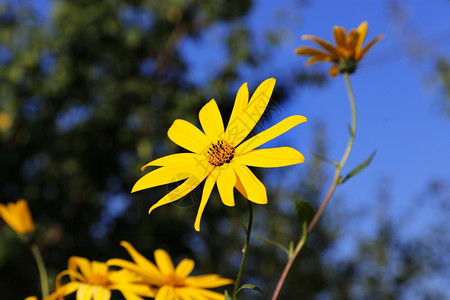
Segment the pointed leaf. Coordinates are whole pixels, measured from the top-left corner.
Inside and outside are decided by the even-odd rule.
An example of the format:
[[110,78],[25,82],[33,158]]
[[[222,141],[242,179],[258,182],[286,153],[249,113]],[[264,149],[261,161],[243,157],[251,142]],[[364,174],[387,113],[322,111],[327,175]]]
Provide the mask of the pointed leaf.
[[254,236],[258,239],[266,243],[274,246],[279,248],[285,252],[288,256],[289,258],[291,254],[291,253],[289,249],[284,246],[280,243],[273,240],[268,239],[261,236],[257,234],[253,233]]
[[264,293],[261,289],[256,286],[252,284],[245,284],[241,286],[236,292],[236,294],[243,289],[250,289],[255,290],[261,293],[261,294],[265,294]]
[[311,156],[312,154],[316,159],[329,163],[333,165],[335,165],[335,162],[334,162],[322,155],[317,153],[311,152],[310,151]]
[[225,300],[231,300],[231,296],[229,295],[227,290],[225,290],[224,297],[225,295]]
[[312,221],[314,214],[314,210],[312,206],[309,202],[297,200],[296,202],[295,200],[295,205],[298,219],[301,225],[302,224],[308,224]]
[[340,179],[339,184],[341,184],[343,183],[360,172],[368,166],[374,157],[376,153],[376,151],[374,151],[367,159],[350,172],[344,177]]

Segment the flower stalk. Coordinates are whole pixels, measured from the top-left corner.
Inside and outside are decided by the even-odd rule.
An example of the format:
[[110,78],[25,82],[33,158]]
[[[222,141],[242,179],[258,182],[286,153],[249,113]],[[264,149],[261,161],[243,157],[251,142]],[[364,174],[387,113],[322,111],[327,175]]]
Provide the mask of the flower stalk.
[[242,252],[243,252],[241,263],[237,277],[232,294],[232,300],[236,300],[236,296],[238,291],[244,268],[247,257],[252,227],[253,219],[253,210],[252,205],[250,201],[247,201],[249,208],[249,216],[248,225],[246,229],[245,227],[246,239],[245,244]]
[[48,283],[48,279],[46,270],[45,265],[39,250],[36,244],[32,244],[30,247],[34,258],[38,267],[41,285],[42,299],[45,299],[49,294]]
[[336,188],[340,183],[342,170],[347,160],[352,149],[356,132],[357,116],[355,101],[349,78],[349,73],[343,73],[348,94],[351,112],[351,119],[350,136],[344,153],[340,161],[336,166],[336,168],[332,183],[320,207],[314,216],[306,231],[305,228],[301,239],[296,246],[292,255],[289,259],[282,274],[272,297],[272,300],[276,300],[280,292],[289,271],[295,259],[305,243],[307,234],[311,233],[331,198]]

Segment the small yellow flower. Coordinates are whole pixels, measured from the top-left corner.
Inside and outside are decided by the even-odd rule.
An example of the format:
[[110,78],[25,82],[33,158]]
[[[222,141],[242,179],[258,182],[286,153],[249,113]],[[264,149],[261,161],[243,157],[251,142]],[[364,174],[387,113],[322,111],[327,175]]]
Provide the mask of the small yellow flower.
[[8,205],[0,204],[0,217],[14,230],[19,234],[25,234],[34,231],[35,227],[27,201],[23,199],[19,199],[16,203],[6,203]]
[[219,275],[213,274],[194,276],[188,276],[194,268],[194,261],[190,259],[183,259],[176,268],[167,252],[161,249],[157,249],[154,254],[156,265],[151,262],[139,253],[135,249],[130,243],[122,240],[121,244],[128,252],[134,261],[132,262],[117,258],[109,260],[107,264],[121,267],[138,274],[142,277],[144,283],[152,287],[156,293],[155,300],[190,300],[194,299],[215,300],[223,300],[225,295],[206,289],[232,284],[234,280],[223,278]]
[[261,83],[254,93],[249,101],[249,93],[246,82],[242,85],[237,93],[233,109],[226,130],[220,112],[215,99],[210,100],[200,111],[199,118],[203,131],[187,121],[179,119],[174,121],[168,132],[168,136],[174,143],[193,153],[180,153],[171,155],[154,160],[142,167],[142,171],[149,166],[161,167],[143,176],[133,187],[133,192],[186,179],[183,183],[166,195],[150,208],[149,213],[158,207],[176,201],[192,191],[206,178],[194,227],[199,232],[201,217],[212,190],[216,183],[223,204],[227,206],[235,206],[234,187],[250,201],[259,204],[267,204],[267,193],[264,185],[252,172],[247,166],[262,167],[279,167],[302,163],[304,159],[303,155],[295,149],[288,147],[284,147],[264,149],[254,149],[306,121],[305,117],[298,115],[291,116],[262,132],[242,142],[250,133],[260,119],[268,104],[275,84],[275,79],[271,78]]
[[35,296],[30,296],[24,299],[25,300],[37,300],[39,299]]
[[[68,263],[68,269],[58,274],[56,281],[56,291],[44,300],[64,299],[63,297],[76,291],[76,300],[109,300],[111,296],[111,290],[119,290],[126,300],[144,300],[141,296],[148,297],[154,297],[154,294],[148,286],[138,283],[142,280],[137,274],[124,270],[113,271],[108,269],[108,264],[96,261],[91,262],[85,258],[79,257],[70,257]],[[61,280],[67,274],[71,281],[61,286]]]
[[329,69],[329,74],[334,77],[339,73],[353,73],[356,69],[358,63],[372,46],[385,36],[383,35],[379,35],[362,49],[362,45],[365,39],[368,28],[368,23],[366,21],[361,23],[357,29],[351,29],[349,34],[347,36],[345,29],[339,26],[334,26],[333,30],[336,46],[335,46],[324,40],[311,35],[303,35],[301,39],[305,40],[309,39],[315,42],[326,51],[316,49],[311,47],[303,46],[296,49],[295,53],[299,55],[306,55],[311,57],[306,63],[307,66],[317,62],[332,62],[335,64]]

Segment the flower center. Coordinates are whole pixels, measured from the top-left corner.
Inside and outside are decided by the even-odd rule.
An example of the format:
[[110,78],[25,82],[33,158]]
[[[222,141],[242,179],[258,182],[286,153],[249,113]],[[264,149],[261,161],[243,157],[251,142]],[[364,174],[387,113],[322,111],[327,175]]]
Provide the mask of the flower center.
[[182,278],[178,276],[175,274],[171,274],[167,276],[166,276],[164,284],[169,285],[175,287],[184,287],[185,285],[184,278]]
[[109,278],[104,274],[94,273],[88,278],[87,282],[92,285],[107,286],[111,283],[109,280]]
[[208,162],[212,165],[217,166],[221,166],[226,163],[230,163],[234,156],[235,152],[235,148],[230,144],[223,140],[219,140],[211,145],[207,153],[208,155]]

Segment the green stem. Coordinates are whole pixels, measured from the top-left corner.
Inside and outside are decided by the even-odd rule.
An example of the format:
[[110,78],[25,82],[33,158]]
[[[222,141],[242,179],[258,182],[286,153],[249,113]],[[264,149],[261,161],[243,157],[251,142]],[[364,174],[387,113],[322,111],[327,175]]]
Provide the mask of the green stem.
[[45,266],[42,257],[38,248],[36,244],[32,244],[31,247],[31,251],[34,257],[38,267],[40,278],[41,283],[42,299],[44,300],[49,295],[48,284],[48,279]]
[[250,201],[246,201],[248,202],[249,210],[249,216],[248,225],[246,229],[245,228],[246,238],[245,244],[243,250],[242,249],[243,254],[240,267],[234,287],[232,294],[232,300],[236,300],[236,295],[238,291],[239,286],[243,272],[247,256],[251,233],[253,220],[253,212],[252,205]]
[[[350,105],[351,111],[351,130],[349,139],[344,153],[339,163],[336,168],[332,183],[319,209],[315,214],[313,219],[309,225],[307,231],[308,235],[312,231],[333,194],[336,188],[340,182],[340,175],[345,164],[352,149],[353,144],[356,132],[356,126],[357,120],[356,107],[353,93],[350,82],[348,73],[343,73],[349,98]],[[301,239],[297,245],[292,255],[289,259],[281,276],[273,295],[272,300],[276,300],[279,294],[284,283],[286,277],[294,261],[304,244]]]

